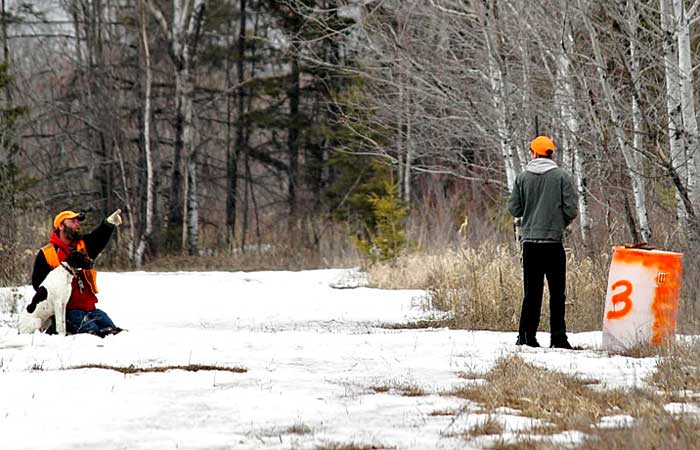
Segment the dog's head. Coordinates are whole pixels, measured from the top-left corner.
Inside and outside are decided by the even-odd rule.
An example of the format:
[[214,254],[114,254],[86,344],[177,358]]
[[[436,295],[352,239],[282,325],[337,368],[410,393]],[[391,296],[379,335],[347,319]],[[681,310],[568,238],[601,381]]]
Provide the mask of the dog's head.
[[93,267],[94,261],[90,258],[85,253],[78,251],[74,251],[67,256],[64,262],[70,266],[73,270],[80,269],[90,269]]

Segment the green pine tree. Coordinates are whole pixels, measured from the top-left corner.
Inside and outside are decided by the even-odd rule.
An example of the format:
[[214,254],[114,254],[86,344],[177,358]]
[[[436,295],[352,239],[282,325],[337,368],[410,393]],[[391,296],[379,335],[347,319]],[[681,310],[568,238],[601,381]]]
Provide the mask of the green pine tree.
[[374,262],[393,261],[405,251],[408,243],[405,228],[405,221],[408,211],[398,197],[398,185],[392,180],[383,180],[383,193],[372,192],[366,197],[372,209],[372,219],[366,223],[368,227],[368,238],[356,238],[354,243]]

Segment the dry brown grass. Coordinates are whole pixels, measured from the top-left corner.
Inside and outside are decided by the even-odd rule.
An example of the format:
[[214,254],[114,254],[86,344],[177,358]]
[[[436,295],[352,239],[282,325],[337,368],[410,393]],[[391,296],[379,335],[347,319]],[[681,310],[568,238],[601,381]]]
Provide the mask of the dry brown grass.
[[313,433],[313,430],[308,425],[301,423],[296,423],[286,429],[286,433],[291,434],[304,435]]
[[193,372],[202,371],[224,371],[236,373],[243,373],[247,372],[247,369],[238,367],[231,367],[208,365],[191,364],[189,365],[172,365],[151,367],[119,366],[96,364],[88,364],[82,365],[68,367],[67,370],[78,369],[98,369],[111,370],[126,374],[149,373],[161,373],[173,370],[180,370]]
[[302,250],[296,251],[288,247],[275,248],[271,247],[264,247],[260,249],[252,248],[244,253],[224,253],[208,256],[166,255],[146,264],[143,269],[147,271],[160,271],[164,272],[181,271],[252,271],[275,270],[294,270],[315,269],[325,266],[319,254],[311,250]]
[[393,381],[388,383],[372,385],[368,388],[377,393],[390,393],[410,397],[415,397],[428,395],[430,394],[420,387],[416,385],[408,383],[394,382]]
[[454,319],[449,318],[447,319],[435,319],[419,320],[402,323],[387,323],[381,324],[380,328],[397,330],[414,329],[439,328],[455,328],[455,323]]
[[379,445],[352,443],[330,443],[317,446],[315,450],[396,450],[396,447],[391,447],[387,446]]
[[688,450],[697,449],[700,444],[700,423],[696,417],[678,416],[667,414],[661,414],[654,417],[643,417],[630,427],[617,429],[596,429],[584,442],[579,448],[583,450],[636,450],[643,449],[666,450]]
[[504,427],[495,417],[489,416],[472,427],[465,433],[464,437],[468,438],[474,438],[479,436],[490,435],[501,435],[504,431]]
[[[520,257],[509,247],[486,243],[476,249],[468,247],[458,250],[448,250],[438,254],[417,254],[401,257],[393,264],[376,265],[368,269],[371,285],[383,288],[414,288],[427,289],[431,292],[433,306],[450,313],[453,321],[448,325],[455,328],[501,330],[512,330],[517,328],[522,298],[522,271]],[[589,259],[577,260],[570,255],[567,264],[567,323],[571,331],[599,330],[601,326],[607,278],[607,258],[604,254],[595,260]],[[545,290],[545,299],[542,310],[543,331],[548,325],[548,295]]]
[[587,431],[606,415],[621,414],[628,414],[634,417],[651,417],[664,412],[662,398],[640,390],[604,390],[590,388],[598,381],[585,379],[549,370],[527,363],[517,355],[500,358],[492,369],[483,376],[487,383],[476,386],[466,386],[448,393],[478,403],[484,413],[494,413],[498,407],[506,407],[518,410],[524,416],[541,420],[553,426],[547,432],[571,430]]
[[366,268],[368,273],[371,286],[386,289],[426,289],[430,287],[433,273],[444,265],[445,257],[443,253],[430,254],[418,253],[411,253],[413,254],[404,255],[389,263],[380,263],[371,265]]
[[486,436],[491,436],[500,441],[501,439],[500,435],[505,431],[505,427],[503,425],[496,417],[489,415],[476,423],[468,429],[457,433],[445,433],[444,437],[459,438],[466,440],[473,440],[479,437]]
[[484,374],[479,372],[473,371],[461,371],[456,374],[459,378],[469,380],[482,380],[484,375]]
[[619,350],[614,350],[609,352],[610,355],[617,355],[632,358],[647,358],[654,357],[669,356],[671,351],[670,347],[666,345],[653,345],[650,343],[638,343],[627,348]]
[[507,442],[502,439],[496,441],[487,447],[490,450],[561,450],[561,445],[552,443],[545,441],[540,441],[524,438],[523,440],[519,440],[516,442]]
[[[669,347],[666,354],[658,357],[656,370],[651,376],[649,382],[657,387],[668,395],[671,399],[676,400],[684,401],[687,393],[692,392],[696,394],[700,394],[700,341],[694,340],[692,342],[686,343],[682,343]],[[692,400],[697,403],[697,397]]]
[[454,416],[458,415],[460,411],[457,409],[438,409],[440,410],[435,410],[428,414],[431,416],[436,417]]
[[[241,250],[241,235],[237,236],[238,242],[233,246],[226,244],[223,236],[211,231],[203,232],[201,239],[201,256],[188,256],[184,254],[170,254],[163,248],[159,257],[145,264],[144,271],[249,271],[272,270],[297,270],[327,268],[356,267],[362,265],[362,260],[350,237],[353,235],[348,225],[318,219],[299,223],[290,231],[285,224],[279,223],[273,226],[263,227],[260,237],[250,233],[246,238],[245,251]],[[121,250],[114,267],[129,268],[124,246]]]
[[3,262],[0,266],[0,286],[18,286],[28,282],[35,258],[41,246],[46,245],[48,241],[52,219],[41,220],[31,214],[19,214],[15,215],[10,211],[6,211],[4,219],[0,219],[0,253],[3,257]]

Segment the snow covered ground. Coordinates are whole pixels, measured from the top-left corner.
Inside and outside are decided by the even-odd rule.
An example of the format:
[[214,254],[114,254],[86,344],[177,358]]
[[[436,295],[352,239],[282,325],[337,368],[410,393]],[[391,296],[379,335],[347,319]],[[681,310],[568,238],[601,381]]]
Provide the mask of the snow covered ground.
[[[515,333],[434,329],[388,329],[380,326],[424,319],[435,314],[427,309],[423,291],[389,291],[362,287],[362,276],[353,270],[320,270],[298,272],[210,273],[99,273],[100,307],[128,332],[102,339],[88,335],[67,336],[18,335],[12,324],[17,317],[0,311],[0,448],[5,450],[96,449],[314,449],[321,445],[352,443],[402,449],[463,449],[466,442],[452,436],[485,419],[478,414],[461,414],[458,418],[430,413],[461,408],[466,401],[438,394],[466,382],[457,373],[488,370],[499,357],[516,352],[526,360],[553,369],[597,379],[610,386],[637,386],[655,366],[654,358],[634,359],[599,352],[601,333],[570,334],[570,341],[589,350],[569,351],[515,347]],[[207,370],[126,374],[108,369],[73,369],[88,364],[141,368],[203,364],[247,369],[244,373]],[[392,391],[377,393],[375,386],[415,386],[433,395],[407,397]],[[510,432],[528,426],[529,420],[506,412],[499,418]],[[537,337],[544,345],[550,340],[544,332]]]

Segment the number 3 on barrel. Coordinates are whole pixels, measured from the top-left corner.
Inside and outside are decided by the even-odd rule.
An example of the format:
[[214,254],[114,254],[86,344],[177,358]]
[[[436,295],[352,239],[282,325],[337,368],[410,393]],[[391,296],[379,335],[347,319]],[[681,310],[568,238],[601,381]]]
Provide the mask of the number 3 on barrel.
[[624,287],[623,291],[616,294],[612,297],[613,308],[617,308],[618,304],[622,304],[622,308],[618,310],[612,310],[608,311],[607,316],[608,319],[621,319],[629,313],[632,307],[632,301],[629,297],[632,291],[632,284],[626,280],[619,280],[610,287],[613,291],[619,287]]

